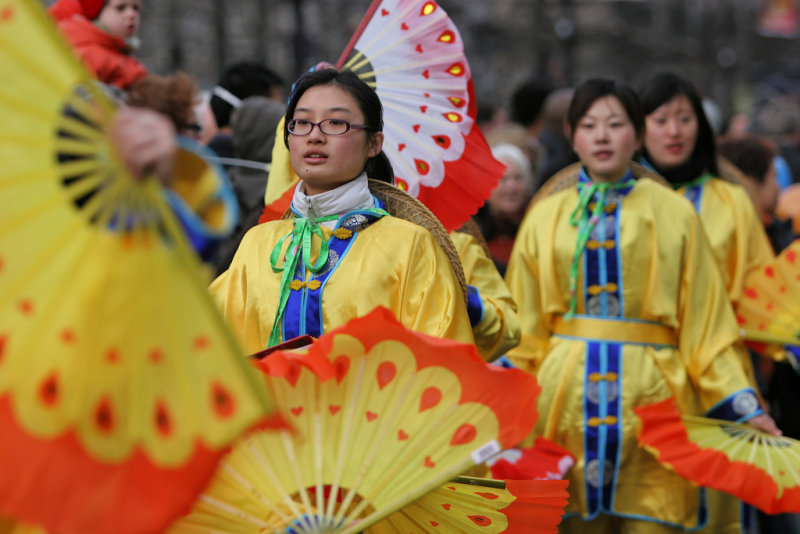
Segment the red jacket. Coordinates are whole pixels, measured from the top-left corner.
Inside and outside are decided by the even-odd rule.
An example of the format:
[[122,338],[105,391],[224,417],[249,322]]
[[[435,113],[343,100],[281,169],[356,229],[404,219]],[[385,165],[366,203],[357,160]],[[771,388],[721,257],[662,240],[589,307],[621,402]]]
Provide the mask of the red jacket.
[[59,22],[59,27],[72,47],[99,81],[125,89],[129,87],[132,82],[147,74],[145,67],[135,58],[131,54],[130,48],[123,39],[112,35],[104,31],[81,15],[75,15]]

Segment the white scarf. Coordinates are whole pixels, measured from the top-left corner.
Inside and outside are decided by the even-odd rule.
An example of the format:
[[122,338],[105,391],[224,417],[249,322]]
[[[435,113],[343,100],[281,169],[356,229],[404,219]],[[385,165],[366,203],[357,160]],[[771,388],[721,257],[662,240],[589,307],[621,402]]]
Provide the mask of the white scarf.
[[[296,187],[292,202],[292,208],[303,217],[313,221],[318,218],[333,215],[341,215],[354,210],[375,208],[374,198],[368,187],[367,175],[363,172],[360,176],[332,190],[312,196],[306,195],[304,191],[304,182],[301,180]],[[337,221],[320,222],[321,225],[331,228],[335,227]]]

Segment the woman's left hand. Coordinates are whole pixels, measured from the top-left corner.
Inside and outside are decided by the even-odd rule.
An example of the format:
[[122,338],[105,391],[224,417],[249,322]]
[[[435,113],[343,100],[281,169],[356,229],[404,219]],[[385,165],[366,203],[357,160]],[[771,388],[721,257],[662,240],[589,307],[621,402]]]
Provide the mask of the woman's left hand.
[[114,119],[109,130],[109,134],[118,154],[135,179],[140,180],[152,174],[164,185],[169,185],[172,179],[176,151],[175,130],[170,120],[158,112],[147,109],[130,107],[120,109]]
[[782,436],[782,431],[777,426],[772,417],[766,414],[762,414],[749,419],[747,422],[750,426],[776,436]]

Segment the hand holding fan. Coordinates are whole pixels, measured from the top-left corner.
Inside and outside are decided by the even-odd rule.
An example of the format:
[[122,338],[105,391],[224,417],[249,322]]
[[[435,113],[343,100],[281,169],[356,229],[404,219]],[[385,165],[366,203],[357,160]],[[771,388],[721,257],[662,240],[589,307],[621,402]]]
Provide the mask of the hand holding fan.
[[800,513],[800,442],[789,438],[770,435],[745,424],[680,414],[671,399],[635,409],[644,424],[638,439],[660,461],[688,480],[731,494],[769,514],[785,512]]
[[535,398],[539,390],[534,377],[518,370],[506,370],[481,362],[474,347],[410,332],[401,326],[386,309],[379,309],[320,338],[305,354],[276,352],[260,362],[276,401],[298,433],[255,432],[240,440],[222,463],[216,478],[197,502],[191,514],[175,523],[169,532],[180,533],[219,531],[249,533],[279,531],[290,526],[288,532],[359,532],[503,449],[520,441],[530,431],[536,419]]
[[206,291],[198,266],[162,196],[162,190],[151,180],[135,182],[119,162],[104,130],[113,118],[113,106],[90,79],[64,43],[38,1],[6,0],[0,2],[0,63],[4,74],[0,94],[0,300],[0,514],[61,533],[159,532],[184,510],[207,482],[227,445],[246,429],[263,420],[269,408],[266,392],[245,360]]

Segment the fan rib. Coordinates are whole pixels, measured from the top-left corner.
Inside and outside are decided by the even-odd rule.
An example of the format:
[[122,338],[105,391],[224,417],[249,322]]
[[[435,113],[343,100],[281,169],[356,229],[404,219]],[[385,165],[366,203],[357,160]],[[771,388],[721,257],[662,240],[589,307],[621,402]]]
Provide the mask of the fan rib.
[[44,123],[49,132],[52,126],[54,113],[52,109],[45,108],[39,101],[31,101],[30,97],[27,98],[23,97],[17,98],[17,92],[9,92],[7,86],[0,85],[0,102],[4,102],[4,113],[12,112],[21,114],[26,122],[32,119],[37,119]]
[[[3,285],[6,286],[6,292],[0,295],[0,307],[6,308],[10,306],[9,301],[24,287],[35,287],[29,285],[52,260],[55,254],[59,254],[62,249],[68,246],[75,246],[75,239],[77,235],[82,235],[76,231],[81,225],[80,220],[76,218],[71,223],[61,228],[61,232],[50,239],[51,245],[44,249],[38,249],[37,255],[31,259],[29,267],[14,280],[5,280]],[[15,222],[18,224],[27,218],[31,218],[54,207],[58,207],[63,201],[56,199],[55,202],[47,202],[35,207],[36,209],[28,211],[0,226],[0,233],[4,234],[15,227]],[[70,286],[67,282],[58,286],[64,289]],[[80,256],[77,261],[83,260]]]
[[[414,71],[431,66],[430,61],[424,60],[418,61],[408,61],[401,64],[388,65],[378,69],[373,62],[373,67],[376,77],[390,73],[408,71]],[[437,65],[463,59],[463,54],[453,53],[455,54],[437,56]],[[454,80],[464,79],[463,83],[458,84],[459,92],[467,93],[467,85],[466,81],[468,78],[466,74],[460,78],[452,78]],[[433,87],[428,84],[426,79],[425,87]],[[446,88],[450,89],[449,83]],[[382,88],[385,85],[381,84]],[[443,78],[449,80],[450,78]]]
[[[336,495],[341,487],[342,473],[344,466],[346,453],[349,452],[349,440],[355,417],[356,404],[355,399],[359,398],[361,393],[366,364],[363,358],[359,363],[358,369],[355,378],[355,384],[347,401],[347,406],[346,415],[343,428],[341,433],[335,472],[332,483],[331,495]],[[331,498],[328,503],[325,513],[325,517],[339,517],[339,510],[334,515],[334,505],[335,499]]]
[[[25,77],[25,81],[34,81],[41,82],[41,87],[45,88],[53,93],[61,94],[68,93],[72,86],[77,80],[54,76],[52,71],[45,68],[44,63],[40,58],[27,55],[22,53],[27,47],[18,46],[4,37],[4,33],[0,33],[0,48],[9,62],[16,63],[18,69],[28,72],[30,75]],[[77,61],[73,58],[71,53],[62,55],[61,61]],[[56,47],[63,50],[67,47]]]
[[258,518],[240,509],[205,494],[202,494],[198,499],[225,512],[236,518],[244,520],[259,528],[264,528],[269,526],[269,524]]
[[60,155],[63,154],[70,156],[88,156],[97,158],[100,155],[94,140],[88,140],[81,138],[76,138],[61,136],[56,138],[54,145],[55,149]]
[[[364,375],[366,371],[367,361],[362,358],[358,363],[358,370],[355,376],[355,382],[350,396],[347,400],[348,409],[345,427],[341,435],[339,446],[339,457],[336,463],[336,474],[333,480],[332,496],[337,494],[341,486],[342,478],[342,472],[344,468],[345,460],[345,453],[350,451],[349,440],[355,418],[356,409],[364,386]],[[334,524],[344,517],[344,507],[341,505],[334,515],[333,510],[333,504],[335,499],[331,496],[325,516],[334,516]],[[351,492],[353,488],[348,488]]]
[[[378,475],[374,472],[370,473],[374,458],[379,454],[392,431],[397,428],[396,422],[399,415],[404,415],[401,410],[409,396],[417,375],[415,372],[404,379],[401,390],[399,396],[393,396],[386,403],[393,407],[392,411],[382,415],[382,423],[376,436],[367,452],[365,459],[342,508],[346,510],[355,494],[355,489],[359,488],[367,474]],[[360,502],[349,516],[353,519],[359,516],[367,506],[373,502],[375,497],[388,483],[393,478],[384,475],[381,482],[376,483],[371,494],[363,494]]]
[[[5,188],[15,188],[21,186],[27,186],[36,183],[53,183],[52,177],[49,173],[49,169],[43,168],[35,168],[35,169],[22,172],[15,172],[4,174],[0,178],[0,187]],[[57,187],[55,184],[53,187]]]
[[[268,458],[263,455],[260,448],[256,444],[254,438],[246,438],[247,447],[249,451],[258,465],[263,471],[270,484],[270,486],[283,496],[283,500],[294,517],[299,517],[302,513],[281,481],[280,478],[274,470]],[[287,523],[291,522],[291,518],[287,518]],[[281,512],[279,512],[283,518],[285,515]],[[283,430],[281,434],[287,434]],[[271,501],[269,506],[272,507]]]
[[[404,33],[396,40],[388,44],[382,39],[383,35],[392,29],[391,25],[386,24],[383,30],[376,35],[376,37],[362,48],[365,59],[361,63],[368,61],[375,65],[383,55],[391,53],[399,47],[407,44],[414,38],[420,34],[426,32],[431,27],[440,23],[443,19],[447,20],[446,14],[441,10],[433,18],[427,19],[421,24],[415,28]],[[375,43],[379,43],[380,46],[376,46],[374,50]]]
[[92,143],[105,147],[110,146],[107,139],[104,135],[102,129],[90,125],[83,121],[71,116],[63,114],[59,116],[56,126],[56,131],[63,132],[64,134],[83,139],[88,143]]
[[311,503],[307,489],[307,485],[304,480],[299,466],[299,462],[295,452],[293,440],[288,433],[284,432],[280,434],[288,460],[289,465],[295,478],[295,483],[303,505],[307,511],[307,515],[311,513],[314,509]]
[[[375,43],[383,40],[383,36],[388,32],[392,30],[392,24],[386,23],[378,33],[369,41],[362,44],[361,50],[365,50],[361,54],[367,56],[366,51],[370,50],[371,50]],[[400,20],[407,16],[412,10],[414,6],[414,3],[409,3],[405,10],[401,12],[393,18]],[[367,28],[369,28],[368,24]]]

